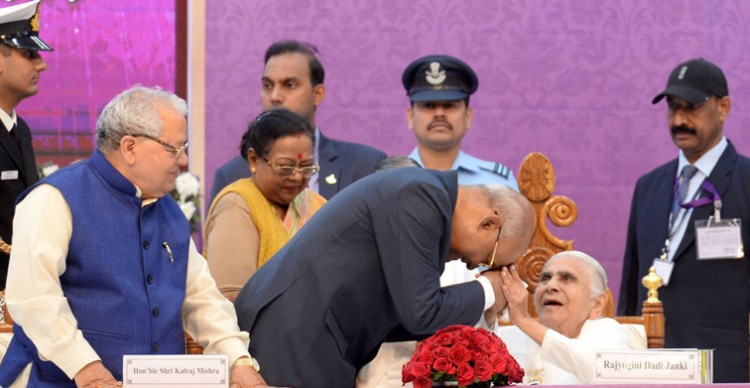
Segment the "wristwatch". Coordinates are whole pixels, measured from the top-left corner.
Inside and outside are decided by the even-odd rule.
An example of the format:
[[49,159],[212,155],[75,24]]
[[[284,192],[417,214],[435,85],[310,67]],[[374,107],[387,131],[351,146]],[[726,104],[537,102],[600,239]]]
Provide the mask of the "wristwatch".
[[260,372],[260,368],[259,364],[255,358],[251,357],[245,357],[243,356],[234,361],[232,365],[230,370],[235,368],[236,367],[242,367],[247,366],[252,367],[255,371],[259,373]]

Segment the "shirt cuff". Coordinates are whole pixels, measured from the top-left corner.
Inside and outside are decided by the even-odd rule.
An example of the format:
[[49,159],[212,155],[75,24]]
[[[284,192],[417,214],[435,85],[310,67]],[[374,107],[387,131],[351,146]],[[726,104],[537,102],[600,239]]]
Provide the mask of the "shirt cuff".
[[485,301],[484,306],[484,310],[487,310],[495,304],[495,294],[489,279],[483,276],[481,276],[476,279],[482,286],[484,291]]

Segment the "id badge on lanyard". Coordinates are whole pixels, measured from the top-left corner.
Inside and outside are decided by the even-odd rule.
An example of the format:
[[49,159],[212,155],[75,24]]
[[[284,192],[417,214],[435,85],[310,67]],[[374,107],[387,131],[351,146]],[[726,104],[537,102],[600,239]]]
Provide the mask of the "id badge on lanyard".
[[699,220],[695,222],[698,260],[729,259],[740,259],[744,258],[744,248],[741,233],[741,219],[737,218],[725,220],[721,219],[721,200],[714,201],[715,209],[714,215],[707,220]]
[[[721,220],[721,213],[722,203],[718,193],[714,186],[706,178],[700,187],[710,193],[711,197],[699,198],[685,204],[680,204],[680,207],[687,210],[712,203],[714,204],[714,215],[707,220],[699,220],[695,222],[698,260],[719,259],[739,259],[744,258],[744,249],[741,234],[741,219],[735,219]],[[669,237],[666,241],[660,256],[654,259],[653,265],[658,275],[662,277],[664,286],[668,286],[675,263],[667,258],[675,221],[674,217],[675,211],[670,214],[669,229]],[[687,215],[683,213],[679,223],[682,223]],[[677,190],[675,186],[675,196]]]

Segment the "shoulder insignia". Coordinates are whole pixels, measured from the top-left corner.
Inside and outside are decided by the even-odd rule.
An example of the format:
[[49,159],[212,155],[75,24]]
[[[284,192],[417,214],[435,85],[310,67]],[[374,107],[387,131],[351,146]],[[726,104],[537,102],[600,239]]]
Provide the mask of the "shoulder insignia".
[[506,179],[508,179],[511,171],[509,168],[499,163],[495,162],[496,163],[492,163],[491,167],[487,166],[483,166],[481,165],[478,167],[482,170],[490,172],[501,176]]

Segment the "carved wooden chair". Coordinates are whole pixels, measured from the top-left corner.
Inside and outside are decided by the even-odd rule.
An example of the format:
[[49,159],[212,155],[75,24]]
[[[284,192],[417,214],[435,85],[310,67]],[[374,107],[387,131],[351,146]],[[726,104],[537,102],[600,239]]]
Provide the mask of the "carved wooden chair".
[[[0,333],[12,333],[13,329],[12,324],[13,322],[9,314],[5,305],[5,299],[4,290],[0,290],[0,314],[5,318],[0,324]],[[9,256],[12,246],[7,243],[0,237],[0,252],[1,252]]]
[[5,306],[5,300],[4,291],[0,291],[0,311],[4,317],[4,321],[0,323],[0,333],[12,333],[13,329],[13,323],[12,319]]
[[[517,259],[516,264],[520,277],[528,285],[529,295],[529,308],[531,316],[537,317],[538,315],[533,305],[533,294],[537,286],[540,274],[547,260],[555,254],[564,251],[573,249],[573,240],[565,240],[558,238],[549,230],[547,220],[552,224],[559,227],[568,227],[576,221],[578,212],[575,202],[569,198],[561,195],[553,195],[556,184],[555,171],[549,159],[541,153],[535,152],[525,157],[518,171],[518,183],[520,192],[530,201],[536,212],[536,227],[529,246],[525,253]],[[650,277],[648,281],[644,277],[644,284],[649,290],[649,299],[644,302],[641,316],[616,317],[613,299],[610,290],[608,305],[604,314],[626,324],[643,325],[648,348],[660,348],[664,346],[664,322],[663,307],[656,290],[661,284],[661,279],[653,273],[656,278]]]

